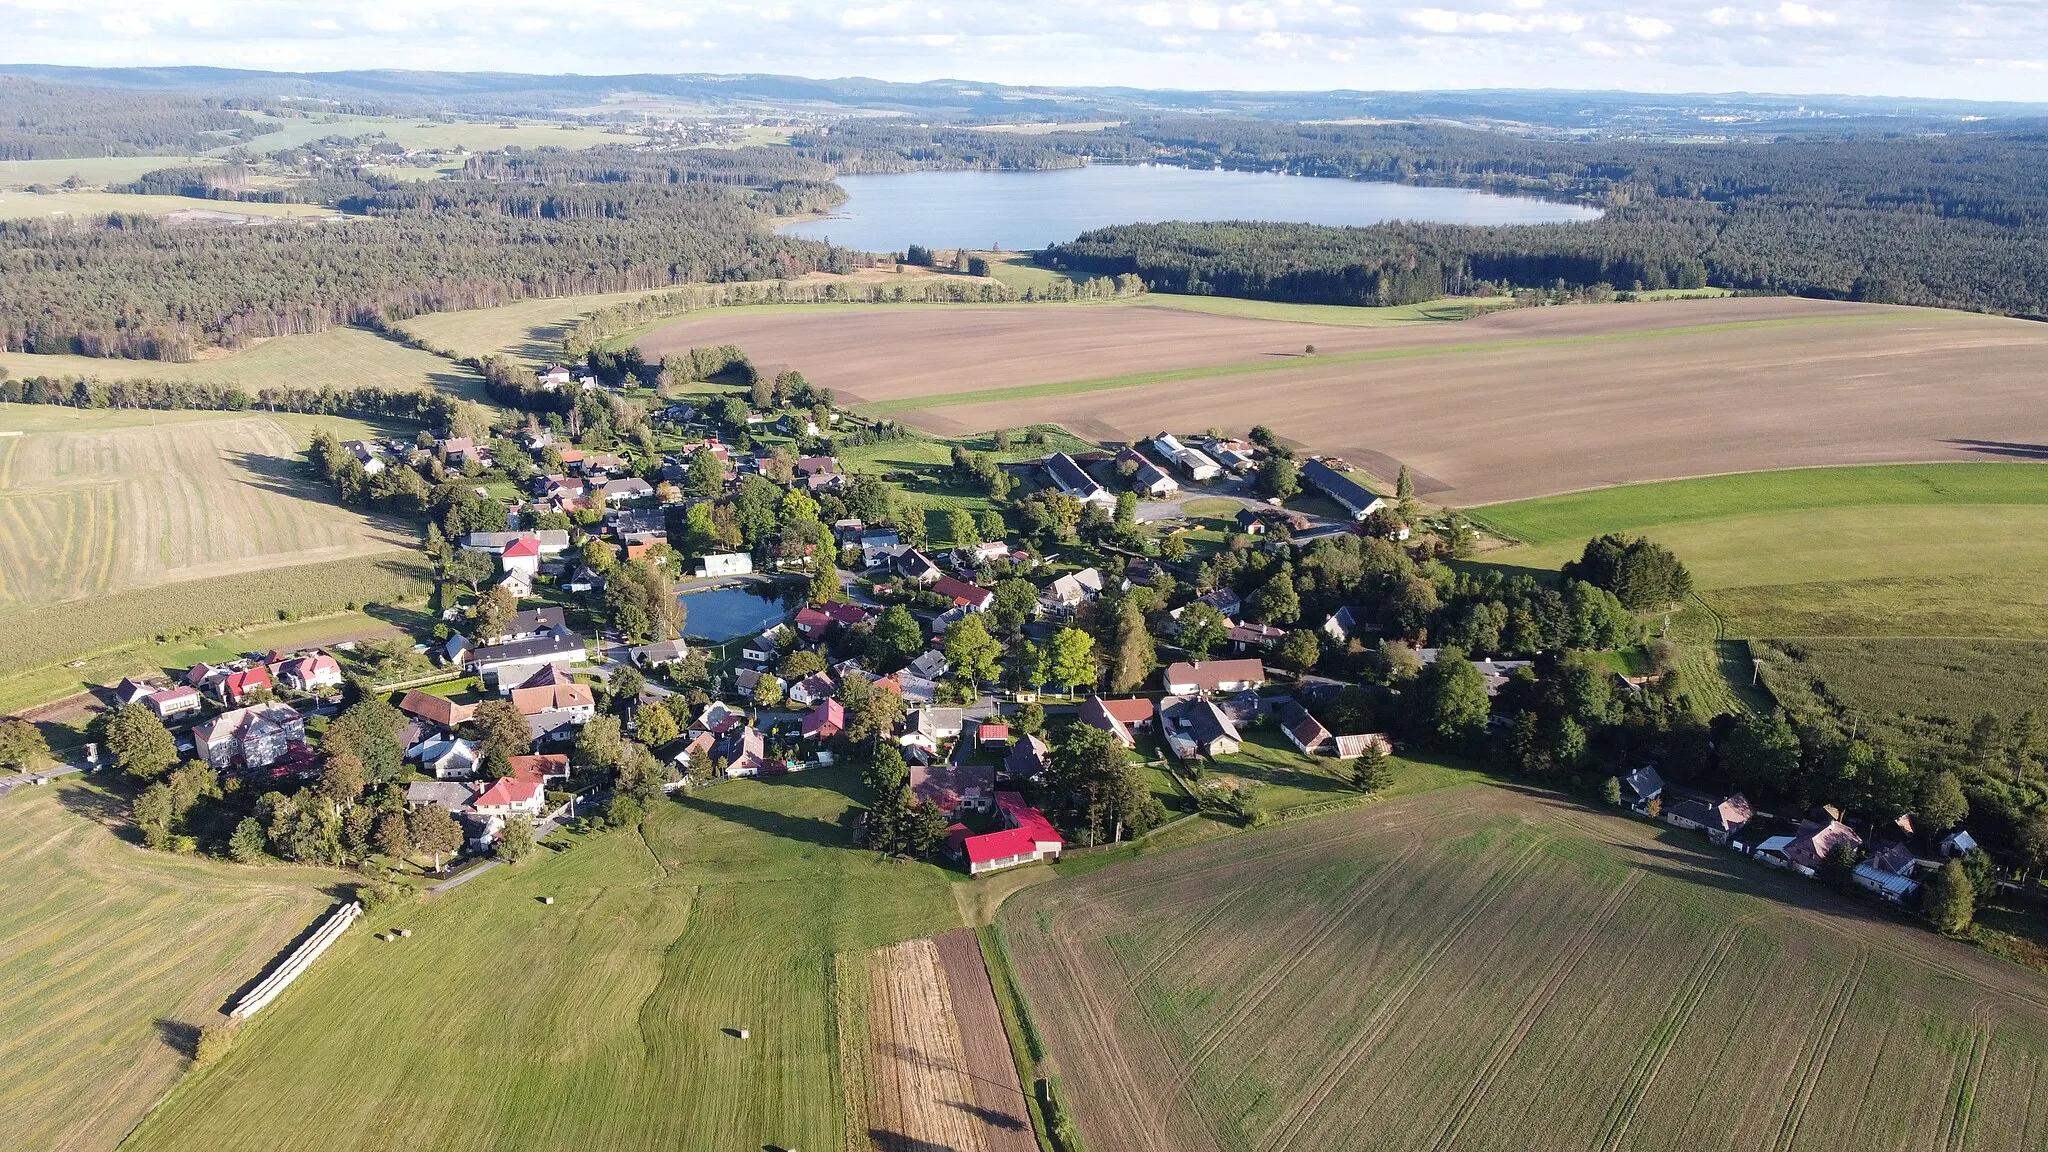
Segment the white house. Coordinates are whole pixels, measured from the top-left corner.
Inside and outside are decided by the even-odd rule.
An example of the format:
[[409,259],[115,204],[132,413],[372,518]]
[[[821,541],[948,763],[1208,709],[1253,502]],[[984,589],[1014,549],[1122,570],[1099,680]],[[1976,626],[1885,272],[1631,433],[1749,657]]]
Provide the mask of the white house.
[[1222,467],[1206,454],[1197,449],[1183,444],[1169,434],[1162,432],[1154,437],[1153,446],[1171,462],[1180,467],[1196,482],[1205,482],[1216,478],[1222,474]]
[[420,763],[422,769],[442,780],[466,780],[475,774],[480,758],[477,746],[468,740],[457,738],[440,738],[425,742],[406,753],[408,757]]
[[545,808],[544,790],[540,781],[521,781],[511,777],[504,777],[495,782],[472,802],[471,809],[476,815],[487,818],[494,816],[506,819],[516,816],[524,816],[538,820]]
[[697,561],[693,574],[698,578],[747,575],[754,571],[751,555],[747,553],[720,553],[706,555]]

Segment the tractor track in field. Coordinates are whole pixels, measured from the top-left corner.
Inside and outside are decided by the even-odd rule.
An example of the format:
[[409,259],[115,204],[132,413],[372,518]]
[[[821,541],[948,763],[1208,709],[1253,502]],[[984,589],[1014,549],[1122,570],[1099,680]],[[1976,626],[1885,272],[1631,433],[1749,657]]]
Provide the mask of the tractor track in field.
[[1691,967],[1678,995],[1651,1035],[1651,1042],[1625,1078],[1603,1126],[1600,1147],[1605,1152],[1618,1151],[1633,1124],[1641,1102],[1654,1083],[1698,1007],[1710,991],[1718,973],[1750,918],[1745,918],[1722,928],[1707,951]]
[[1830,1056],[1833,1045],[1849,1013],[1850,1005],[1868,967],[1870,956],[1869,947],[1859,947],[1855,959],[1822,1020],[1820,1029],[1809,1048],[1792,1102],[1783,1120],[1773,1146],[1779,1152],[1789,1152],[1796,1144],[1798,1132]]

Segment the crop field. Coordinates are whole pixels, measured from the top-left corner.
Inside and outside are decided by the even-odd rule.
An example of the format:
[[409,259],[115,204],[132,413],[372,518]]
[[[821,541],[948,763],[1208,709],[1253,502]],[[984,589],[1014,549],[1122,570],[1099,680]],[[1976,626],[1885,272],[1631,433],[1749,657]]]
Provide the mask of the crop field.
[[1402,461],[1415,470],[1420,494],[1442,504],[1474,505],[1660,479],[1815,465],[2036,457],[2048,441],[2048,417],[2032,399],[2048,360],[2048,329],[2022,321],[1944,312],[1780,298],[1731,298],[1510,310],[1455,323],[1360,327],[1199,315],[1145,303],[1080,306],[945,307],[774,314],[738,312],[687,319],[647,338],[644,348],[736,341],[772,367],[793,367],[879,415],[891,415],[944,435],[1053,421],[1092,439],[1126,439],[1163,429],[1242,428],[1258,422],[1310,450],[1337,453],[1387,479]]
[[921,1152],[938,1147],[964,1152],[1031,1152],[1035,1148],[1025,1101],[973,931],[962,927],[940,937],[911,940],[879,950],[868,957],[865,1021],[868,1099],[863,1110],[869,1139],[877,1152]]
[[359,328],[335,328],[322,332],[269,339],[245,349],[210,358],[178,362],[0,352],[0,375],[22,380],[37,377],[112,380],[137,379],[234,383],[251,392],[267,387],[314,387],[325,384],[337,387],[436,388],[474,399],[483,399],[482,379],[434,355]]
[[256,114],[252,119],[278,126],[278,131],[255,136],[226,147],[245,146],[263,154],[332,137],[352,138],[380,133],[394,143],[409,149],[487,151],[511,147],[529,148],[554,147],[576,150],[607,144],[641,144],[644,138],[585,125],[542,122],[429,121],[413,117],[372,116],[335,114],[313,117],[274,117]]
[[0,983],[0,1148],[77,1152],[113,1148],[183,1070],[193,1035],[331,903],[335,874],[293,867],[246,868],[160,853],[145,853],[121,840],[106,826],[121,802],[88,784],[71,782],[15,793],[0,810],[0,969],[8,974]]
[[1949,639],[1939,640],[1814,637],[1753,642],[1749,647],[1761,662],[1761,679],[1789,712],[1828,717],[1846,733],[1852,730],[1909,758],[1942,761],[1963,757],[1975,718],[1988,713],[2009,724],[2026,712],[2043,708],[2038,685],[2048,681],[2048,644],[2038,641]]
[[[570,840],[572,848],[484,876],[440,899],[379,913],[342,939],[316,969],[251,1024],[223,1063],[191,1075],[130,1137],[133,1149],[436,1149],[440,1152],[561,1148],[834,1149],[845,1147],[835,959],[960,926],[947,875],[931,865],[887,863],[850,846],[850,812],[859,772],[843,769],[719,784],[657,809],[638,833],[623,831]],[[386,944],[372,933],[400,924],[413,936]]]
[[2048,1063],[2048,979],[1835,898],[1809,883],[1709,848],[1703,838],[1494,788],[1464,788],[1204,845],[1020,892],[999,917],[1016,976],[1089,1148],[1186,1152],[1227,1149],[1836,1149],[1866,1146],[2006,1150],[2048,1143],[2048,1112],[2036,1103]]
[[1491,528],[1530,543],[1486,554],[1486,561],[1505,566],[1551,570],[1576,557],[1589,537],[1608,532],[1645,533],[1678,553],[1727,634],[1737,636],[1997,636],[2048,639],[2048,594],[2036,576],[2048,559],[2048,466],[2016,462],[1803,469],[1641,485],[1492,506],[1477,514]]
[[425,314],[400,322],[397,326],[428,347],[444,350],[458,357],[483,356],[501,352],[536,366],[560,358],[560,341],[574,323],[595,310],[665,291],[659,289],[526,300],[498,307]]
[[12,192],[0,193],[0,220],[39,219],[57,216],[83,217],[113,214],[164,215],[179,212],[199,212],[251,217],[322,217],[339,215],[335,209],[312,204],[213,201],[179,196],[133,194],[89,191],[44,193]]

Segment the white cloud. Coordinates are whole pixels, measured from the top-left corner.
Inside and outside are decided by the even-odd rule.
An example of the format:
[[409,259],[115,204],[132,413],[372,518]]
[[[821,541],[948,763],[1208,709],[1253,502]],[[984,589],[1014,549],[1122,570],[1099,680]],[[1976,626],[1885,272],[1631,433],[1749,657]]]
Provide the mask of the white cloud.
[[1674,24],[1661,18],[1630,15],[1624,18],[1624,23],[1632,34],[1641,39],[1654,40],[1670,36],[1675,30]]
[[1154,3],[1141,6],[1133,10],[1133,15],[1140,23],[1149,27],[1169,27],[1173,22],[1172,11],[1167,3]]
[[1795,0],[1783,0],[1776,9],[1776,14],[1779,21],[1788,25],[1804,27],[1823,25],[1833,25],[1836,21],[1836,15],[1832,12],[1815,8]]
[[1460,24],[1460,17],[1458,13],[1438,8],[1428,8],[1408,12],[1405,17],[1412,23],[1428,31],[1444,34],[1455,32]]

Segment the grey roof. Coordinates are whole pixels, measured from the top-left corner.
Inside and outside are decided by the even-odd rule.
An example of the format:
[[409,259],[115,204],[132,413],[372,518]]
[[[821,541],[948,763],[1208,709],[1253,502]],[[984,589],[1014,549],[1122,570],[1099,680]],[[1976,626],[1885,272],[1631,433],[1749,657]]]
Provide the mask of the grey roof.
[[1380,502],[1381,498],[1348,476],[1319,460],[1310,459],[1301,466],[1300,473],[1302,480],[1323,492],[1356,515]]
[[414,781],[407,786],[406,797],[408,804],[415,806],[436,805],[452,811],[468,807],[474,794],[470,785],[454,781]]
[[526,531],[488,532],[472,532],[464,540],[464,547],[493,551],[501,551],[512,541],[524,536],[530,536],[536,538],[543,551],[560,551],[569,547],[569,532],[558,528]]
[[1664,782],[1654,766],[1644,765],[1633,770],[1622,777],[1622,785],[1639,799],[1646,801],[1651,798],[1661,795],[1665,786]]
[[1226,714],[1213,703],[1201,698],[1167,696],[1160,701],[1159,712],[1162,722],[1162,731],[1189,737],[1199,746],[1206,747],[1218,738],[1241,739],[1238,729]]
[[475,650],[470,659],[478,666],[501,663],[537,659],[583,651],[584,639],[574,631],[555,631],[533,638]]

